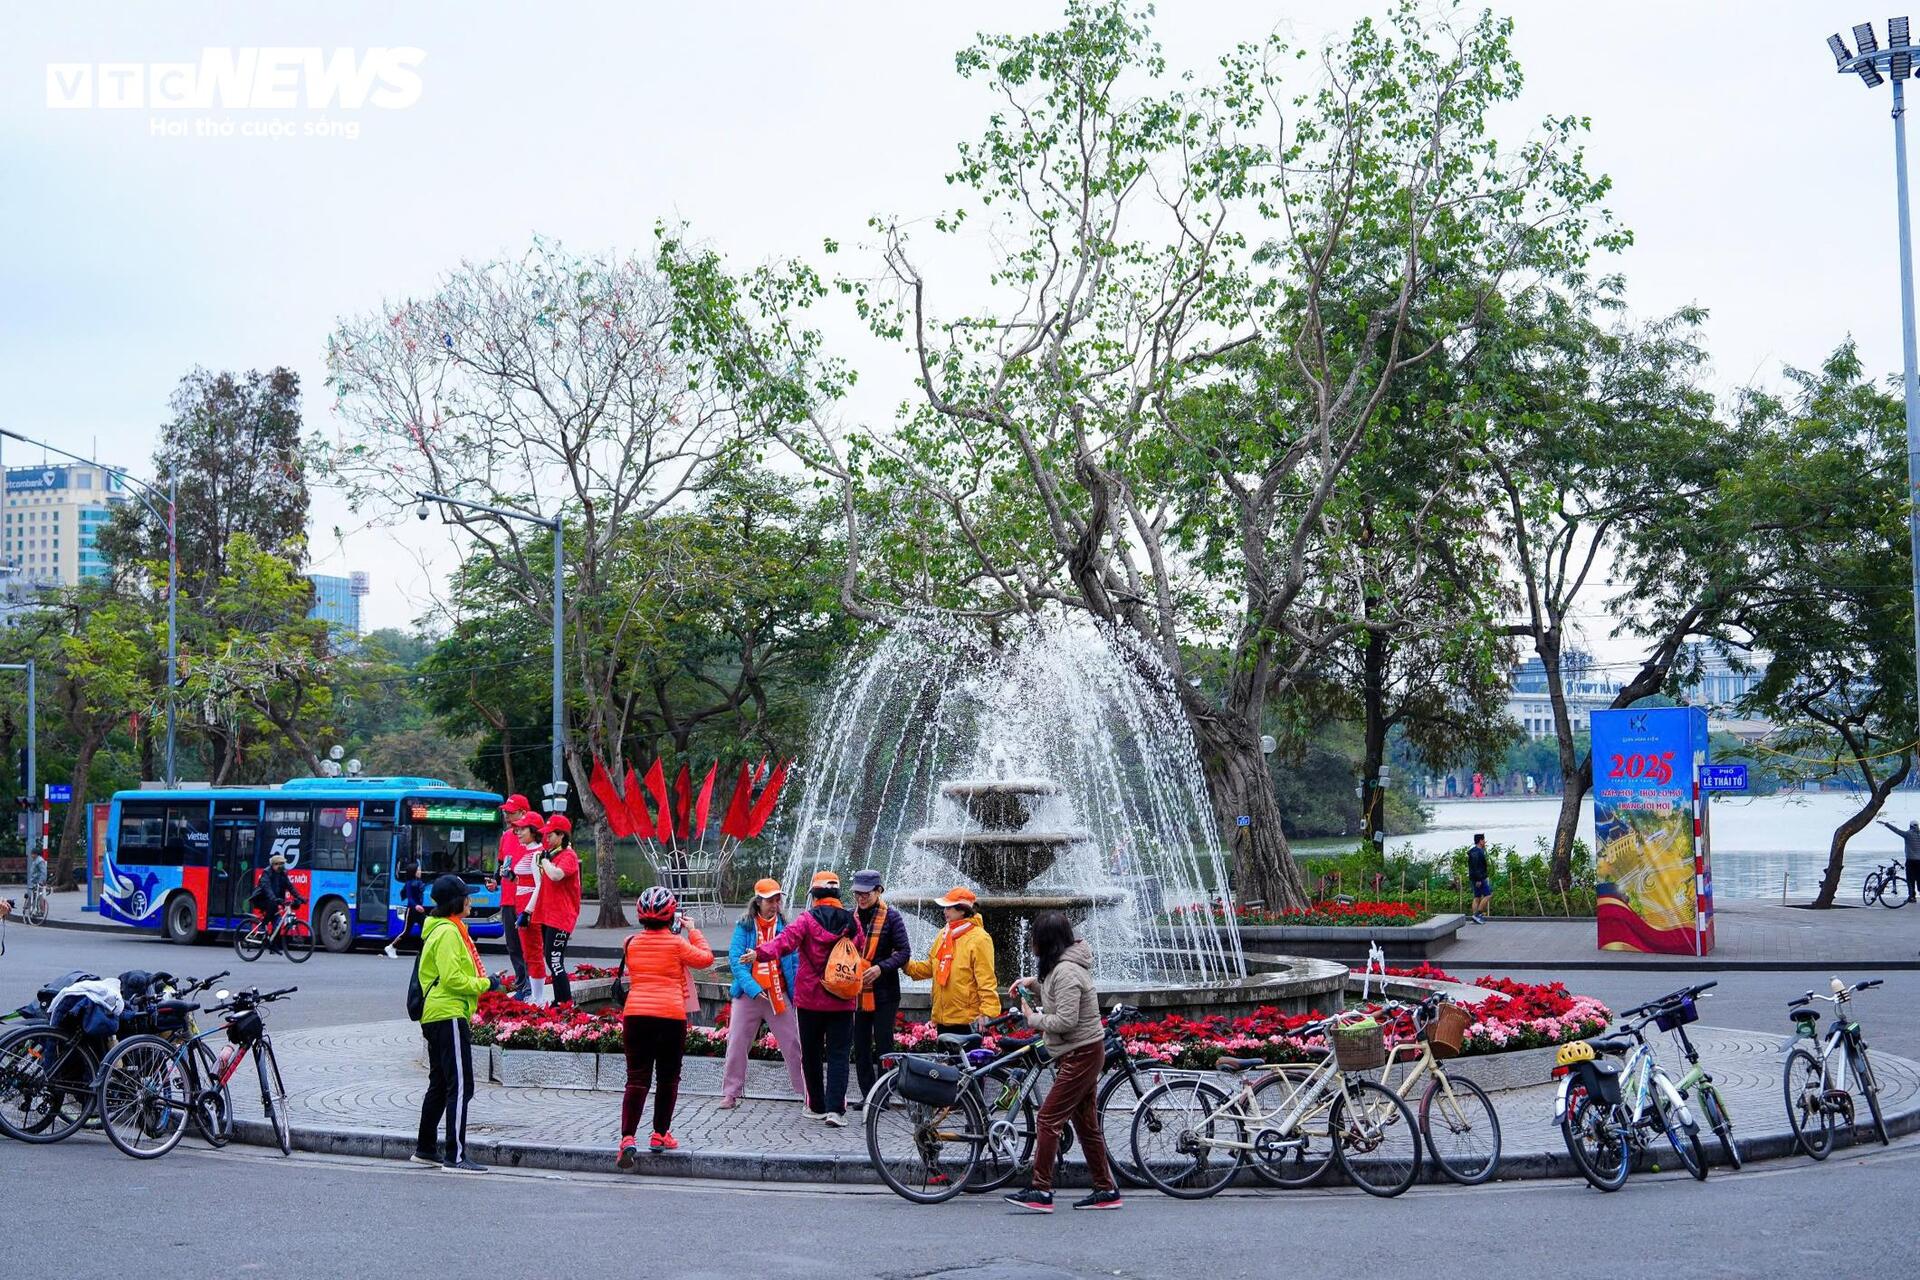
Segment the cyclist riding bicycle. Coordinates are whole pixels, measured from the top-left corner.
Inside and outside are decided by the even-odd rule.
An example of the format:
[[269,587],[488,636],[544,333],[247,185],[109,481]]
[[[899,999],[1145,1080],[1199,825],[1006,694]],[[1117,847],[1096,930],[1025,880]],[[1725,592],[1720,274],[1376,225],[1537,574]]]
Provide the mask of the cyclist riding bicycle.
[[280,917],[297,909],[303,902],[293,887],[284,855],[274,853],[269,860],[269,865],[258,884],[250,900],[250,905],[271,922],[276,922],[274,949],[278,951],[278,933],[277,922]]

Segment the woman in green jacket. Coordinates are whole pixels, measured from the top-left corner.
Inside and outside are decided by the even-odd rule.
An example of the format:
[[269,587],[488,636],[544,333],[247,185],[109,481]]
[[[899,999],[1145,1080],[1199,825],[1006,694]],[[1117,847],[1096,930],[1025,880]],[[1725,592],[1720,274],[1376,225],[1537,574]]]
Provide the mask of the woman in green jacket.
[[[430,1079],[423,1102],[414,1162],[460,1173],[485,1173],[486,1168],[468,1158],[466,1146],[467,1111],[474,1092],[471,1046],[471,1024],[480,994],[495,985],[486,972],[465,923],[470,893],[464,879],[452,874],[439,876],[430,890],[434,908],[424,927],[417,979],[425,996],[421,1025],[429,1050]],[[444,1155],[437,1150],[438,1128],[444,1115],[446,1137]]]

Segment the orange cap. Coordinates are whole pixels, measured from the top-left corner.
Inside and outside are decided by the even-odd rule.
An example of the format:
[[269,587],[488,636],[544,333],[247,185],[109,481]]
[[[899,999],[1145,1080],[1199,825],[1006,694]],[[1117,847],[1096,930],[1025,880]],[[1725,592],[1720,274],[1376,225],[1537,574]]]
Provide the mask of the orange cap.
[[840,884],[840,879],[837,873],[829,870],[817,871],[812,877],[810,884],[810,889],[818,889],[824,887],[838,888]]
[[761,898],[783,896],[783,890],[780,882],[772,878],[763,878],[755,883],[753,887],[753,896]]
[[943,907],[955,907],[962,906],[972,909],[977,908],[977,894],[972,890],[964,886],[956,886],[944,896],[936,900],[936,905]]

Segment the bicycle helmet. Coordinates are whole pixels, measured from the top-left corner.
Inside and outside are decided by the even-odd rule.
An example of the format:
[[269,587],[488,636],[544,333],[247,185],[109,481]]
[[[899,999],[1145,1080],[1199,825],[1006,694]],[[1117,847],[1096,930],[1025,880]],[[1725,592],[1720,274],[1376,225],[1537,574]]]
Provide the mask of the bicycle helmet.
[[645,890],[637,902],[637,916],[640,921],[671,921],[678,909],[677,898],[668,888],[656,885]]

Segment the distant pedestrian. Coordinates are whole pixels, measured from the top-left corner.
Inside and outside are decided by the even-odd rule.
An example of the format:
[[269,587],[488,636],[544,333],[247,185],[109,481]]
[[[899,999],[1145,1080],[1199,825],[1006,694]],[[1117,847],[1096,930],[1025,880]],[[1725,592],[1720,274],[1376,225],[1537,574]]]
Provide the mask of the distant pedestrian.
[[522,956],[528,972],[528,992],[525,998],[536,1005],[545,1004],[547,999],[546,984],[547,976],[539,927],[534,923],[533,912],[541,878],[537,869],[541,850],[544,822],[539,814],[527,810],[513,820],[521,851],[514,861],[514,877],[517,936]]
[[946,921],[924,961],[911,961],[904,967],[908,977],[933,980],[931,1017],[940,1033],[976,1031],[1002,1012],[998,994],[993,941],[977,918],[977,894],[959,885],[935,902],[945,910]]
[[1913,821],[1904,832],[1883,820],[1879,822],[1902,839],[1904,845],[1908,901],[1914,901],[1916,896],[1916,879],[1920,877],[1920,821]]
[[896,1021],[901,1000],[900,971],[911,959],[911,944],[903,915],[883,901],[883,880],[876,869],[864,869],[855,874],[852,881],[856,914],[866,938],[862,953],[868,966],[861,975],[864,987],[853,1020],[853,1061],[862,1097],[851,1104],[854,1110],[862,1109],[876,1082],[882,1058],[894,1049]]
[[530,852],[522,842],[523,820],[530,816],[530,806],[525,796],[517,794],[509,796],[502,806],[503,826],[498,842],[495,886],[499,894],[502,937],[515,977],[514,998],[525,1001],[532,997],[532,989],[527,962],[522,948],[519,927],[519,898],[516,865],[522,855]]
[[764,1026],[770,1030],[784,1059],[796,1097],[806,1102],[808,1096],[794,998],[799,959],[791,953],[779,959],[761,958],[755,951],[761,942],[772,942],[790,927],[782,909],[783,894],[779,882],[768,877],[757,882],[745,912],[733,929],[728,956],[731,977],[728,1037],[720,1110],[737,1108],[745,1092],[751,1048]]
[[[1074,1209],[1105,1210],[1123,1207],[1108,1157],[1096,1096],[1105,1054],[1105,1030],[1091,973],[1092,953],[1087,943],[1076,939],[1067,916],[1054,910],[1036,916],[1031,927],[1031,944],[1038,963],[1038,977],[1021,977],[1012,985],[1027,1024],[1041,1032],[1055,1072],[1054,1081],[1038,1112],[1036,1144],[1029,1187],[1003,1197],[1009,1202],[1028,1211],[1053,1212],[1052,1182],[1063,1128],[1071,1123],[1088,1165],[1093,1193],[1075,1202]],[[1037,990],[1042,1006],[1036,1011],[1028,997]]]
[[705,938],[680,912],[676,896],[661,885],[643,891],[636,910],[641,929],[626,939],[621,962],[630,984],[623,1009],[622,1036],[626,1065],[617,1166],[625,1171],[636,1164],[636,1130],[651,1084],[654,1094],[653,1121],[649,1149],[656,1152],[678,1149],[671,1127],[681,1073],[686,1034],[686,989],[691,971],[707,968],[715,958]]
[[1491,909],[1492,887],[1490,880],[1486,836],[1482,833],[1476,833],[1468,853],[1468,873],[1472,888],[1471,918],[1478,923],[1485,923]]
[[425,904],[426,886],[421,877],[418,862],[410,862],[402,869],[400,885],[399,929],[383,949],[383,954],[390,958],[397,958],[397,945],[411,935],[420,936],[427,917]]
[[544,847],[538,855],[538,892],[533,910],[534,922],[540,931],[542,963],[550,976],[554,1003],[571,1003],[570,977],[567,970],[567,948],[581,909],[581,876],[579,858],[572,848],[571,820],[563,814],[553,814],[543,825]]
[[849,937],[856,948],[864,948],[865,936],[855,915],[842,904],[838,875],[823,870],[812,877],[809,909],[771,941],[756,944],[755,955],[771,960],[797,953],[799,961],[794,992],[807,1096],[807,1119],[822,1119],[828,1126],[843,1127],[855,1000],[834,995],[823,985],[827,964],[837,941]]
[[[479,995],[496,984],[485,971],[466,924],[470,890],[462,877],[450,874],[438,877],[430,888],[434,911],[425,924],[417,977],[425,999],[420,1028],[429,1053],[429,1082],[423,1101],[413,1162],[462,1173],[485,1173],[487,1168],[469,1159],[466,1144],[468,1109],[474,1090],[470,1030]],[[445,1149],[437,1149],[442,1118],[445,1123]]]

